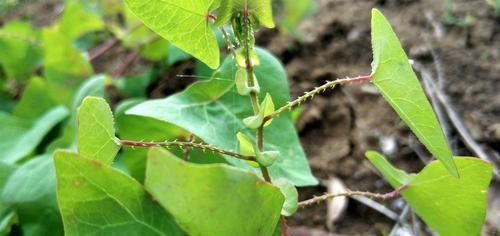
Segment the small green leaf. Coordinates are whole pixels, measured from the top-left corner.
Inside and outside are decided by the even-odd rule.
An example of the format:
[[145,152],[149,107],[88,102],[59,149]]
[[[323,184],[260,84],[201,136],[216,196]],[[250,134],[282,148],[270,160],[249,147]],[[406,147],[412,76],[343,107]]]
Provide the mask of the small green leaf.
[[448,145],[440,125],[431,107],[400,43],[390,24],[378,10],[374,9],[372,12],[372,40],[373,54],[372,75],[373,81],[385,99],[433,155],[442,162],[453,176],[460,177],[453,160],[453,155]]
[[110,78],[102,75],[96,75],[86,80],[76,91],[71,101],[58,101],[69,104],[71,114],[69,119],[64,126],[62,135],[57,139],[52,142],[46,149],[48,152],[52,152],[60,148],[69,149],[76,151],[77,149],[77,112],[78,108],[82,103],[84,98],[88,96],[94,96],[105,97],[105,93],[104,89],[106,81]]
[[93,69],[86,59],[82,55],[82,54],[73,47],[70,40],[66,38],[63,34],[54,29],[44,29],[43,34],[44,62],[44,75],[47,79],[59,81],[67,80],[69,78],[67,77],[82,78],[89,76],[93,73]]
[[285,197],[285,201],[282,208],[281,213],[281,215],[287,216],[291,216],[292,215],[297,211],[298,207],[298,192],[294,185],[287,180],[283,178],[281,178],[273,182],[274,185],[280,188],[280,190]]
[[[176,125],[194,134],[205,142],[227,150],[238,150],[239,142],[234,138],[239,131],[252,138],[252,143],[256,143],[253,131],[246,128],[242,120],[254,114],[248,97],[239,96],[233,79],[237,69],[233,58],[228,57],[219,70],[215,72],[211,80],[197,82],[182,92],[162,99],[147,101],[127,111],[127,114],[149,117]],[[272,124],[264,130],[264,150],[271,150],[278,151],[282,154],[269,169],[271,178],[285,177],[296,185],[300,186],[317,184],[317,180],[312,175],[289,114],[283,114],[273,120]],[[277,107],[285,105],[290,99],[286,74],[280,62],[270,54],[261,49],[256,49],[261,61],[261,66],[255,68],[255,73],[258,78],[263,78],[260,82],[261,88],[260,99],[264,99],[264,95],[268,93],[272,96],[273,101]],[[226,157],[227,161],[233,165],[260,173],[260,171],[248,166],[247,162],[230,157]]]
[[258,20],[258,23],[268,28],[272,28],[275,26],[272,11],[271,0],[260,0],[256,1],[254,0],[250,1],[246,0],[227,0],[222,2],[221,3],[221,7],[215,25],[220,26],[230,21],[233,16],[237,13],[241,12],[246,9],[250,14]]
[[[492,177],[492,168],[490,164],[476,158],[462,157],[456,157],[455,162],[461,175],[459,179],[451,176],[441,161],[433,161],[407,183],[408,187],[402,193],[403,197],[423,220],[434,230],[439,234],[445,236],[459,236],[480,235],[486,216],[487,197],[488,187]],[[370,161],[374,160],[375,166],[385,168],[379,169],[386,179],[390,180],[391,185],[395,188],[402,186],[398,181],[394,181],[395,176],[404,176],[403,172],[392,167],[386,160],[382,161],[383,155],[371,153]],[[411,175],[407,175],[404,179]]]
[[86,97],[83,101],[78,113],[78,150],[81,155],[108,164],[112,163],[120,147],[115,136],[114,122],[112,113],[109,106],[104,99],[95,97]]
[[150,196],[144,191],[143,187],[132,178],[113,168],[100,162],[82,157],[76,154],[59,151],[55,153],[55,164],[57,180],[57,197],[64,225],[65,235],[140,235],[182,235],[180,231],[169,215],[159,206],[153,202]]
[[273,165],[278,158],[280,154],[280,152],[278,151],[258,151],[256,147],[255,146],[256,152],[256,158],[259,164],[260,163],[262,166],[267,167]]
[[414,176],[413,174],[408,174],[405,172],[396,168],[389,163],[386,158],[379,153],[373,151],[369,151],[364,154],[368,159],[382,174],[389,183],[396,188],[398,188],[404,185],[409,183]]
[[145,187],[167,211],[171,213],[181,227],[190,235],[196,236],[207,235],[271,235],[279,220],[281,207],[284,199],[279,189],[261,180],[254,174],[222,164],[201,165],[186,163],[162,148],[152,148],[149,152]]
[[87,11],[83,5],[80,1],[72,0],[67,3],[64,10],[63,15],[57,25],[58,30],[65,35],[67,39],[71,41],[75,40],[84,35],[88,33],[102,30],[104,28],[104,24],[101,18],[91,12]]
[[37,77],[33,77],[29,82],[23,93],[21,98],[14,108],[13,115],[22,118],[33,119],[42,115],[53,107],[58,106],[50,91],[46,81],[44,79]]
[[[270,114],[275,111],[274,110],[274,104],[271,97],[268,92],[265,97],[263,101],[260,106],[259,114],[245,118],[243,122],[247,128],[251,129],[256,129],[262,125],[265,116]],[[271,120],[267,121],[266,121],[265,127],[271,123]]]
[[244,133],[238,132],[237,135],[236,135],[239,142],[239,153],[243,155],[251,156],[255,156],[254,146],[255,146],[250,140]]
[[2,133],[0,137],[0,160],[6,163],[13,164],[19,161],[30,154],[38,145],[50,130],[61,121],[68,116],[68,110],[61,106],[59,106],[48,111],[41,116],[34,119],[21,119],[2,112],[0,112],[0,129]]
[[51,154],[45,154],[34,158],[25,163],[15,171],[9,179],[1,196],[2,201],[9,205],[15,207],[20,224],[24,235],[63,235],[62,221],[60,216],[56,198],[56,185],[53,161]]
[[214,0],[202,0],[192,1],[188,3],[171,0],[152,0],[146,2],[142,0],[125,0],[131,11],[147,26],[173,44],[197,58],[213,69],[219,67],[219,50],[215,36],[209,25],[208,18],[210,8]]
[[40,62],[42,55],[41,49],[39,43],[39,33],[34,31],[30,23],[17,21],[11,21],[4,25],[0,30],[0,50],[1,54],[0,59],[0,65],[5,72],[8,79],[24,80],[29,78]]

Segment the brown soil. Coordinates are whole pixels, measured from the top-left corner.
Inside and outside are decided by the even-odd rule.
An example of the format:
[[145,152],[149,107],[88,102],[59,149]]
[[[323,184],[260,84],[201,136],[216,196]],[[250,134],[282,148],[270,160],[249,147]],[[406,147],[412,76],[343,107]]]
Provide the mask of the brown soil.
[[[493,160],[500,161],[500,68],[500,18],[495,16],[494,11],[483,1],[455,0],[453,14],[461,18],[468,14],[475,18],[474,23],[467,28],[451,24],[442,26],[443,32],[442,37],[437,38],[436,29],[431,23],[442,24],[441,18],[447,10],[442,1],[430,0],[361,0],[357,1],[341,0],[318,0],[319,10],[315,15],[301,24],[300,31],[303,35],[303,41],[297,41],[274,30],[264,30],[258,34],[258,44],[264,46],[283,60],[290,79],[292,96],[296,97],[328,80],[348,76],[366,75],[370,73],[371,54],[370,41],[370,9],[375,7],[381,10],[391,22],[409,56],[433,71],[436,66],[430,51],[435,50],[441,60],[446,72],[443,89],[474,138],[485,148]],[[305,109],[297,125],[302,142],[315,176],[323,181],[336,176],[350,189],[384,193],[391,190],[362,156],[366,150],[384,150],[394,164],[411,173],[421,169],[428,157],[421,145],[370,84],[340,87],[328,92],[305,104]],[[336,235],[387,235],[396,223],[369,207],[354,200],[350,200],[346,211],[336,223],[332,233]],[[326,225],[326,204],[321,204],[300,210],[288,220],[293,235],[329,235]],[[151,88],[151,97],[161,97],[184,88],[190,80],[175,80],[176,74],[193,74],[193,62],[183,62],[164,74]],[[499,197],[500,183],[495,182],[491,189],[487,226],[483,235],[500,235],[500,202]],[[20,9],[11,15],[20,15],[26,18],[41,16],[33,19],[36,25],[48,25],[57,13],[58,6],[51,0],[37,8]],[[118,50],[95,63],[99,72],[104,71],[112,72],[127,52]],[[465,146],[456,131],[451,131],[450,141],[457,155],[474,155]],[[326,188],[319,186],[300,189],[300,200],[324,193]],[[389,201],[385,204],[396,213],[401,212],[402,206],[401,201]],[[423,235],[429,234],[423,225],[415,228]],[[50,17],[29,12],[46,12]],[[432,14],[435,19],[430,21],[425,14]],[[419,220],[404,219],[414,223]],[[140,66],[148,65],[141,61]]]
[[[440,1],[427,0],[413,1],[338,1],[320,0],[318,13],[299,27],[305,39],[300,43],[286,37],[272,37],[276,32],[263,32],[260,41],[285,62],[294,97],[321,84],[326,80],[348,76],[366,75],[370,73],[371,52],[370,43],[370,9],[375,7],[381,10],[392,23],[410,57],[430,69],[434,69],[434,62],[431,54],[432,48],[441,58],[446,74],[443,88],[474,138],[485,147],[496,161],[500,150],[500,75],[500,44],[499,23],[492,9],[481,1],[458,1],[453,12],[458,16],[472,15],[476,21],[467,29],[454,25],[442,25],[444,32],[441,38],[437,38],[432,22],[440,24],[445,8]],[[384,143],[395,143],[395,148],[388,153],[393,163],[407,171],[419,171],[423,166],[423,162],[415,153],[423,150],[414,137],[371,85],[355,86],[338,88],[319,97],[305,106],[305,110],[298,124],[299,133],[315,175],[322,180],[335,176],[340,178],[349,189],[385,192],[390,190],[362,156],[367,149],[382,150]],[[351,199],[347,211],[337,223],[332,233],[348,235],[385,235],[391,231],[395,222]],[[290,219],[290,225],[307,227],[325,231],[326,205],[320,205],[301,210]],[[493,194],[489,214],[489,220],[484,235],[500,234],[498,222],[500,215],[498,201]],[[473,155],[453,131],[450,142],[458,155]],[[317,187],[301,189],[301,199],[322,194],[326,188]],[[400,212],[393,203],[387,202],[388,207]],[[426,11],[434,16],[434,20],[429,20],[425,15]],[[499,187],[495,184],[492,189]]]

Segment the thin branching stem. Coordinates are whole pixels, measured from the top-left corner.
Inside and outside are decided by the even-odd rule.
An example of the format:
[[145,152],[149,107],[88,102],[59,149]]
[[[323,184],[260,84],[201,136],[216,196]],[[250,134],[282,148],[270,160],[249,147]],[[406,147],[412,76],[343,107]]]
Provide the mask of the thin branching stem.
[[288,103],[267,116],[263,119],[266,121],[280,115],[282,113],[288,111],[297,106],[303,103],[317,95],[324,92],[328,89],[332,89],[336,86],[340,84],[359,83],[369,81],[371,80],[371,76],[370,75],[366,76],[360,76],[352,78],[339,79],[332,81],[328,81],[324,84],[318,87],[317,87],[310,91],[306,92],[295,100]]
[[404,185],[399,188],[398,188],[391,192],[383,194],[369,192],[357,191],[350,191],[342,193],[335,194],[327,193],[321,196],[314,197],[310,199],[303,201],[298,204],[300,208],[302,208],[328,200],[339,197],[363,196],[373,199],[386,200],[387,200],[396,198],[400,196],[401,192],[409,188],[411,186],[407,185]]
[[208,144],[192,142],[178,141],[151,142],[137,141],[122,140],[120,142],[122,146],[137,147],[164,147],[168,148],[173,147],[177,147],[183,149],[192,149],[196,148],[205,151],[210,151],[214,153],[231,156],[241,160],[252,161],[256,162],[256,158],[253,156],[248,156],[240,154],[235,152],[222,149],[213,146]]

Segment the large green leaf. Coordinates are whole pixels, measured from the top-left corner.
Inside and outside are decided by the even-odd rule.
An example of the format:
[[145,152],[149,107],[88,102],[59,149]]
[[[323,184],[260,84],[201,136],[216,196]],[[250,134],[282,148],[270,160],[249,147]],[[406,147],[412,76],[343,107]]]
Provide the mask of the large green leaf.
[[55,162],[57,182],[57,197],[64,225],[65,235],[135,235],[139,236],[152,235],[181,235],[180,231],[168,214],[147,195],[142,186],[130,177],[111,167],[100,162],[82,157],[75,154],[58,151],[55,155]]
[[9,179],[1,196],[2,201],[9,205],[15,207],[24,235],[63,235],[62,221],[59,212],[56,198],[55,175],[52,156],[51,154],[47,154],[35,158],[27,162],[15,171]]
[[41,57],[41,52],[40,45],[38,45],[38,33],[34,31],[30,23],[13,21],[6,24],[0,31],[0,50],[1,54],[0,59],[0,65],[2,65],[5,72],[6,72],[7,78],[21,80],[29,78],[36,67],[40,63]]
[[83,100],[82,106],[80,106],[78,114],[78,152],[83,156],[100,161],[107,164],[111,164],[120,148],[120,146],[115,136],[114,122],[113,115],[109,106],[104,99],[95,97],[88,97]]
[[[237,93],[233,78],[236,71],[235,61],[229,57],[223,64],[210,81],[205,81],[196,83],[182,92],[164,99],[148,101],[133,108],[126,113],[131,114],[145,116],[171,123],[179,126],[201,138],[206,142],[221,148],[231,150],[238,150],[238,142],[236,138],[236,133],[241,132],[251,137],[255,137],[254,132],[246,128],[242,120],[254,114],[248,97],[241,96]],[[317,180],[312,175],[289,114],[283,114],[264,129],[264,150],[280,151],[281,154],[275,164],[269,168],[271,177],[276,178],[283,177],[288,179],[295,185],[301,186],[317,184]],[[268,92],[278,108],[288,102],[290,98],[287,79],[281,64],[270,54],[261,49],[256,49],[261,61],[261,66],[254,68],[261,87],[260,96],[262,100]],[[251,167],[244,161],[228,157],[228,162],[239,167],[251,169],[259,173],[260,171]]]
[[104,24],[101,18],[95,14],[87,11],[81,2],[76,0],[72,0],[67,3],[65,7],[63,15],[61,19],[57,24],[58,30],[66,36],[66,38],[72,41],[88,33],[101,30],[104,28]]
[[[423,220],[434,230],[442,236],[461,236],[480,235],[486,216],[487,198],[488,187],[492,177],[492,168],[490,164],[476,158],[462,157],[456,157],[455,162],[460,173],[460,178],[455,178],[449,174],[442,162],[436,161],[430,163],[419,173],[406,183],[409,187],[401,193],[403,197]],[[373,152],[368,159],[379,169],[386,179],[394,179],[393,176],[401,176],[402,171],[391,166],[389,162],[385,161],[385,163],[379,162],[382,157],[380,154],[373,155]],[[390,183],[395,188],[401,187],[401,183]]]
[[216,25],[220,26],[229,22],[236,13],[241,12],[246,9],[251,15],[257,19],[260,24],[266,27],[271,28],[275,27],[274,23],[272,11],[271,0],[226,0],[221,2],[221,6],[216,23]]
[[210,8],[215,0],[194,0],[190,1],[158,0],[145,1],[143,0],[125,0],[128,6],[144,23],[147,26],[173,44],[197,58],[212,68],[216,69],[219,65],[219,50],[214,33],[209,25],[208,17]]
[[373,61],[372,76],[374,84],[377,86],[383,96],[386,100],[432,154],[443,163],[453,176],[458,177],[459,175],[453,161],[453,155],[447,143],[441,127],[423,90],[394,31],[387,20],[377,9],[372,10],[372,33]]
[[261,235],[265,236],[271,235],[277,225],[284,200],[283,196],[278,188],[266,183],[251,173],[222,164],[202,165],[186,163],[162,148],[154,148],[149,151],[145,187],[161,205],[172,214],[176,221],[191,236],[212,235],[228,236],[237,235]]
[[13,164],[25,157],[33,151],[51,129],[68,115],[68,110],[60,106],[50,110],[39,117],[35,119],[21,119],[2,112],[0,112],[0,129],[2,133],[0,137],[0,160],[7,163]]
[[44,60],[44,74],[46,79],[58,81],[60,83],[74,83],[73,80],[69,80],[68,78],[84,78],[91,75],[93,71],[92,67],[79,51],[74,48],[70,39],[66,38],[64,34],[53,28],[49,29],[44,29],[43,34]]

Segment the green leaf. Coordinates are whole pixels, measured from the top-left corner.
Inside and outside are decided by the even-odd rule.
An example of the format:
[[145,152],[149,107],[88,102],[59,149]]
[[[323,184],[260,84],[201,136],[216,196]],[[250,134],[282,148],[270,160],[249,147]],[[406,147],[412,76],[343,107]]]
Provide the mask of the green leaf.
[[[268,94],[267,93],[263,101],[260,106],[261,108],[259,112],[259,114],[245,118],[242,122],[246,125],[245,126],[251,129],[256,129],[262,125],[264,117],[274,112],[274,104],[270,95]],[[264,126],[268,126],[271,122],[273,120],[268,120]]]
[[453,160],[453,155],[448,145],[440,125],[432,109],[400,43],[390,24],[378,10],[374,9],[372,12],[372,43],[374,59],[373,62],[372,75],[373,81],[385,99],[393,108],[401,118],[436,158],[442,161],[452,175],[458,178],[459,174]]
[[166,57],[168,53],[168,51],[170,47],[170,43],[164,39],[160,39],[145,45],[141,51],[141,56],[151,61],[156,61],[154,62],[160,61]]
[[83,4],[76,0],[72,0],[67,3],[64,10],[63,15],[61,19],[57,25],[58,30],[65,35],[67,39],[71,41],[75,40],[84,35],[88,33],[102,30],[104,28],[104,24],[101,18],[93,13],[88,11],[84,8]]
[[21,100],[17,104],[14,109],[13,114],[18,117],[23,118],[29,119],[33,119],[42,115],[49,110],[57,105],[56,100],[51,96],[53,96],[47,83],[45,80],[39,77],[33,77],[29,82],[22,95]]
[[94,72],[91,66],[81,53],[72,46],[70,39],[56,29],[43,29],[43,36],[44,60],[44,77],[50,80],[58,81],[59,82],[64,81],[65,84],[78,82],[78,80],[70,80],[67,78],[83,78],[89,76]]
[[73,98],[71,102],[64,101],[64,103],[69,103],[70,105],[71,115],[69,119],[66,123],[64,127],[62,136],[57,139],[53,142],[47,147],[47,152],[52,152],[60,148],[71,149],[69,150],[77,151],[77,138],[76,140],[77,132],[77,110],[80,105],[85,97],[90,96],[95,96],[104,97],[105,95],[104,87],[106,82],[109,78],[105,76],[101,75],[97,75],[88,79],[77,89]]
[[285,201],[282,208],[281,213],[282,215],[286,216],[290,216],[294,214],[297,210],[298,208],[298,192],[294,185],[287,180],[283,178],[281,178],[273,182],[274,185],[279,187],[281,192],[285,197]]
[[52,156],[51,154],[48,154],[36,157],[24,164],[15,171],[9,179],[1,196],[3,202],[15,207],[24,235],[63,235],[63,231],[62,222],[57,205],[55,175]]
[[83,101],[78,113],[78,152],[83,156],[100,161],[107,164],[111,164],[120,148],[115,133],[113,115],[109,106],[104,99],[95,97],[86,97]]
[[0,31],[0,51],[2,55],[0,57],[0,64],[5,72],[8,79],[24,80],[29,78],[40,62],[42,57],[40,45],[38,44],[39,34],[33,30],[31,24],[27,22],[13,21],[6,24]]
[[14,214],[13,210],[8,206],[2,198],[1,200],[1,193],[3,190],[8,180],[12,173],[16,171],[16,166],[14,165],[8,164],[0,161],[0,235],[9,235],[10,230],[12,221]]
[[[235,138],[237,133],[241,132],[253,139],[251,143],[256,143],[253,132],[245,127],[242,120],[254,114],[248,97],[239,96],[235,87],[233,78],[237,68],[233,59],[228,58],[210,81],[197,82],[182,92],[163,99],[148,101],[137,106],[127,111],[128,114],[150,117],[179,126],[199,137],[206,142],[221,148],[229,150],[238,150],[239,143]],[[312,175],[289,114],[288,113],[275,118],[271,124],[264,130],[264,150],[278,151],[282,154],[275,163],[269,169],[272,178],[284,177],[288,179],[294,184],[300,186],[317,184],[317,180]],[[272,96],[275,105],[279,107],[285,105],[290,99],[286,75],[281,63],[270,54],[261,49],[256,50],[262,62],[261,66],[255,68],[255,72],[260,81],[262,91],[259,95],[263,96],[268,93]],[[226,160],[233,165],[259,172],[250,166],[244,161],[235,159],[227,156]]]
[[180,231],[168,214],[147,195],[142,186],[130,177],[111,167],[100,162],[82,157],[76,154],[58,151],[55,155],[55,163],[57,182],[57,197],[64,225],[64,230],[66,235],[146,235],[181,235]]
[[384,156],[377,152],[369,151],[364,154],[368,159],[382,174],[389,183],[396,188],[398,188],[404,185],[409,183],[414,176],[413,174],[409,174],[392,166],[387,160]]
[[215,25],[220,26],[230,21],[233,15],[246,9],[247,9],[251,16],[255,17],[259,22],[262,25],[268,28],[272,28],[275,26],[272,11],[271,0],[260,0],[256,1],[254,0],[250,1],[246,0],[227,0],[222,2],[217,19]]
[[35,119],[21,119],[2,112],[0,112],[0,129],[2,133],[0,137],[0,160],[7,163],[14,164],[31,153],[53,127],[67,117],[68,111],[65,107],[60,106],[50,110],[41,116]]
[[132,11],[144,24],[176,46],[192,55],[214,69],[219,66],[219,50],[215,36],[209,25],[208,16],[213,0],[199,0],[188,2],[182,2],[171,0],[152,0],[146,2],[142,0],[126,0],[127,5]]
[[[459,179],[450,175],[442,162],[436,161],[430,163],[419,173],[407,183],[409,187],[401,193],[403,197],[423,220],[434,230],[440,235],[447,236],[459,236],[480,235],[486,216],[487,197],[488,187],[492,177],[492,168],[490,164],[476,158],[462,157],[456,157],[455,162],[461,175]],[[400,171],[391,166],[385,169],[379,169],[386,179],[393,179],[395,175],[401,175]],[[390,183],[395,188],[400,187],[400,183]],[[377,160],[384,157],[378,154]],[[391,165],[386,161],[388,163],[382,165]],[[370,161],[375,160],[371,157]],[[378,164],[374,165],[379,168]]]
[[284,199],[279,189],[261,180],[254,174],[222,164],[200,165],[187,163],[177,158],[167,151],[160,148],[154,148],[149,151],[145,187],[165,209],[172,214],[177,222],[188,234],[193,236],[202,235],[271,235],[277,225],[280,215],[280,210]]

